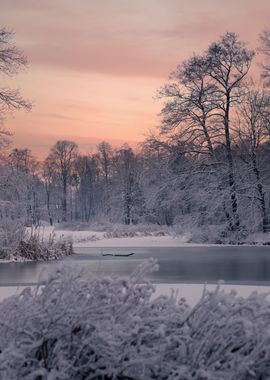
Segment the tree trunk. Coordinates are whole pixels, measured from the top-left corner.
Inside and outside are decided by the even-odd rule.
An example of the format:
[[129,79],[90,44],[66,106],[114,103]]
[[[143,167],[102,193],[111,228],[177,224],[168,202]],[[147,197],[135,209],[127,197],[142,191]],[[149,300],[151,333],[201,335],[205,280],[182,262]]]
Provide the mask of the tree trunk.
[[269,232],[270,229],[269,222],[266,209],[265,196],[265,195],[261,181],[259,169],[258,169],[256,157],[254,153],[253,154],[252,161],[253,167],[253,171],[255,175],[256,179],[256,184],[257,190],[259,194],[259,201],[261,209],[262,215],[262,229],[264,233]]
[[226,105],[224,119],[225,138],[228,166],[228,175],[230,191],[231,202],[232,212],[232,221],[230,224],[230,228],[233,232],[238,229],[240,225],[238,210],[238,206],[236,192],[236,188],[234,172],[233,157],[231,147],[230,128],[229,124],[230,102],[230,93],[227,93],[226,98]]
[[66,176],[63,176],[63,191],[62,208],[62,222],[66,222],[67,220],[67,180]]
[[202,126],[204,133],[207,144],[208,149],[211,156],[215,155],[214,154],[214,152],[211,140],[206,124],[206,118],[207,117],[203,116]]
[[53,224],[53,220],[51,215],[50,200],[50,191],[47,187],[46,185],[46,192],[47,198],[46,196],[47,204],[47,209],[50,225],[51,227]]

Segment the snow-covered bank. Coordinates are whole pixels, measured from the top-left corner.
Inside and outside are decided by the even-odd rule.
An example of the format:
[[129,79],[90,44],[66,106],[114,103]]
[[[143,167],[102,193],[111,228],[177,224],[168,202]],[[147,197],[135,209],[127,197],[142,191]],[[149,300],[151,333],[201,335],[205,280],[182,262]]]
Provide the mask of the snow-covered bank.
[[[46,239],[53,234],[56,239],[71,239],[74,247],[82,247],[103,248],[110,247],[114,248],[121,247],[180,247],[187,246],[191,247],[208,246],[212,246],[216,244],[194,243],[190,242],[190,234],[184,233],[179,236],[173,234],[161,232],[159,230],[151,232],[141,232],[133,233],[128,236],[111,237],[115,235],[106,231],[86,230],[80,230],[62,229],[51,227],[43,227],[41,230],[41,235]],[[124,231],[122,235],[125,235]]]
[[169,235],[165,236],[150,236],[132,237],[110,238],[102,238],[98,240],[94,241],[90,241],[78,242],[74,243],[74,247],[116,247],[170,247],[193,246],[199,246],[202,244],[187,243],[185,236],[181,237],[173,237]]
[[[104,226],[98,226],[94,229],[87,229],[79,230],[74,228],[66,229],[59,226],[54,227],[44,226],[39,229],[35,232],[42,243],[47,241],[64,242],[72,242],[74,248],[82,248],[86,247],[93,248],[131,248],[178,247],[198,247],[225,246],[240,245],[238,244],[212,244],[204,242],[192,242],[192,233],[187,233],[177,234],[168,228],[154,229],[158,226],[145,226],[140,225],[139,227],[135,226],[118,226],[114,229],[105,228]],[[242,245],[267,245],[270,240],[270,234],[257,234],[251,236],[251,243],[241,244]],[[0,260],[2,262],[26,261],[30,258],[26,257],[22,258],[18,256],[10,255],[9,259]],[[29,235],[34,232],[30,227],[28,230]],[[61,255],[58,257],[52,257],[52,259],[62,259]],[[252,243],[256,240],[256,244]]]
[[55,229],[52,227],[46,227],[41,229],[41,234],[44,238],[48,238],[53,233],[56,239],[71,239],[74,247],[164,247],[193,246],[199,246],[202,244],[193,243],[189,243],[190,236],[188,234],[184,234],[181,236],[175,236],[168,234],[161,233],[160,231],[149,233],[145,235],[141,232],[130,236],[115,237],[106,231],[82,230],[81,231],[60,229]]
[[216,245],[221,246],[244,245],[267,245],[270,240],[270,234],[261,234],[259,233],[251,235],[247,238],[245,243],[241,242],[235,242],[235,244],[223,243],[211,243],[198,239],[193,239],[193,232],[177,232],[172,229],[154,229],[155,226],[145,226],[145,230],[143,230],[143,226],[139,226],[138,231],[134,226],[128,227],[123,225],[122,230],[119,226],[114,230],[107,230],[97,226],[95,229],[90,229],[78,230],[57,228],[45,226],[41,230],[41,235],[45,238],[53,234],[56,239],[72,239],[74,247],[125,247],[185,247],[214,246]]

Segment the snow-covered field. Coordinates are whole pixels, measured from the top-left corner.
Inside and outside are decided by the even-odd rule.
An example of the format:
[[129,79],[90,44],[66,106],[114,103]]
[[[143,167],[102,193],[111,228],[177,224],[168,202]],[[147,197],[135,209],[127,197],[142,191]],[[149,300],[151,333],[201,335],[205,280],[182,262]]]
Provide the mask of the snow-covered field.
[[198,246],[201,244],[188,243],[185,236],[181,237],[175,237],[169,235],[165,236],[140,236],[130,237],[108,238],[102,237],[98,240],[92,241],[78,241],[74,240],[74,246],[77,247],[86,247],[84,246],[91,247],[169,247],[192,246]]
[[[182,247],[186,246],[190,247],[207,246],[211,246],[216,245],[200,241],[196,242],[192,241],[192,232],[175,233],[173,229],[161,230],[148,227],[150,226],[145,226],[145,231],[141,225],[136,231],[136,228],[124,226],[118,226],[114,229],[112,225],[112,231],[102,230],[102,228],[82,230],[63,229],[46,226],[40,228],[40,236],[46,239],[52,234],[54,234],[55,238],[63,238],[72,239],[74,247],[156,247]],[[259,244],[270,242],[270,234],[256,233],[257,234],[252,234],[245,240],[248,242],[255,242]]]

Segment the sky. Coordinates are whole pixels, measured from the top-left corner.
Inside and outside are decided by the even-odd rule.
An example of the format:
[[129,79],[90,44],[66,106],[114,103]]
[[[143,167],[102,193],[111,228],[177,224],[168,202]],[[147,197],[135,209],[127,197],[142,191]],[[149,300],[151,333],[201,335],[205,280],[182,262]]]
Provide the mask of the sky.
[[57,139],[68,139],[77,142],[83,151],[92,152],[98,142],[105,140],[119,146],[126,141],[132,145],[143,140],[150,130],[154,130],[159,122],[158,114],[162,105],[153,99],[157,89],[165,83],[170,72],[183,60],[190,56],[195,52],[199,53],[226,31],[234,31],[254,49],[258,44],[258,34],[266,27],[270,26],[270,0],[139,0],[133,1],[121,0],[0,0],[0,25],[8,27],[16,32],[14,39],[18,47],[23,50],[29,61],[29,68],[15,78],[9,78],[10,86],[19,87],[24,97],[33,102],[32,112],[19,111],[7,119],[5,126],[14,132],[13,147],[27,147],[37,156],[44,157]]

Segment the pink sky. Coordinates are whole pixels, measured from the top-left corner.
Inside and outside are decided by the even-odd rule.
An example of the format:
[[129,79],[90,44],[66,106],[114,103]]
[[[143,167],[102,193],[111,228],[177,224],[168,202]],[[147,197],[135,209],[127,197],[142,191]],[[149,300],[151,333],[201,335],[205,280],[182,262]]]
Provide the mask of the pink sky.
[[0,0],[1,9],[0,24],[16,30],[16,43],[27,55],[30,65],[26,72],[9,81],[12,86],[19,86],[24,96],[33,102],[34,107],[31,113],[19,112],[7,121],[7,126],[14,131],[14,146],[30,148],[35,155],[44,156],[52,144],[58,139],[73,139],[85,150],[92,151],[94,145],[101,140],[106,140],[118,145],[125,141],[134,142],[143,140],[146,133],[158,124],[158,115],[161,105],[152,99],[158,87],[165,83],[168,75],[175,66],[194,52],[200,52],[227,30],[236,32],[254,48],[257,44],[258,35],[261,30],[270,25],[270,0],[264,0],[187,0],[53,0]]

